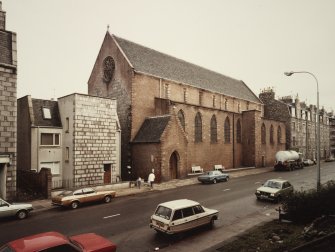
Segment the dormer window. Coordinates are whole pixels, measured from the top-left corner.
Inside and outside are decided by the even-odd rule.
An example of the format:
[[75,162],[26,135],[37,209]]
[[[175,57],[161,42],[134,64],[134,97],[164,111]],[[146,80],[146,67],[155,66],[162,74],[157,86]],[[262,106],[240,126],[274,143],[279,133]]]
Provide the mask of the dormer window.
[[43,119],[51,119],[51,113],[49,108],[47,108],[43,107],[42,109],[43,115]]

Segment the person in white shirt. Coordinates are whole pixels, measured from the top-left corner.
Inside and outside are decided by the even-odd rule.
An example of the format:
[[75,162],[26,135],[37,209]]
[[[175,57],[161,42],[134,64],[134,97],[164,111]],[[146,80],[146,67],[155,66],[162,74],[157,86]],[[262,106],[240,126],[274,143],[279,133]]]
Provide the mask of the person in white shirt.
[[148,177],[148,182],[152,190],[153,187],[153,185],[155,178],[155,176],[153,172],[151,172]]

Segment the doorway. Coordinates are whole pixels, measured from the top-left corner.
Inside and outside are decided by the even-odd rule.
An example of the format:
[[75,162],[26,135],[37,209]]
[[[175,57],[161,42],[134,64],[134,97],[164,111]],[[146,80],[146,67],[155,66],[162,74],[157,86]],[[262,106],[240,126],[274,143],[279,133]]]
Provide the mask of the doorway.
[[178,177],[178,166],[179,156],[177,152],[176,151],[172,153],[170,157],[169,163],[170,173],[170,179],[177,179]]
[[5,199],[6,199],[6,181],[7,167],[6,163],[0,163],[0,198]]
[[111,164],[104,164],[104,184],[111,184]]

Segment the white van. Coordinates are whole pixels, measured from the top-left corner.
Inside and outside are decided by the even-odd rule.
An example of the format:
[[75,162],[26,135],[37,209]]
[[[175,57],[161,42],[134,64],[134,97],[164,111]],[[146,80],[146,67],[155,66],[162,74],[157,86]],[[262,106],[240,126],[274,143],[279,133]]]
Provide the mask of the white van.
[[150,227],[155,229],[156,231],[165,233],[169,234],[173,234],[185,231],[204,225],[214,226],[214,221],[218,219],[218,211],[213,209],[209,209],[202,206],[197,202],[191,200],[185,199],[180,199],[159,204],[156,209],[154,213],[151,217],[150,223]]

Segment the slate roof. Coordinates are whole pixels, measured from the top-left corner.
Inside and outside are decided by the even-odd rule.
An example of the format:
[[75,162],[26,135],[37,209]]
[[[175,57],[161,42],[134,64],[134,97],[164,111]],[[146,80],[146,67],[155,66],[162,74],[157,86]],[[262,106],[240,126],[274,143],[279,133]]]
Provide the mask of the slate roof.
[[[34,118],[34,125],[32,126],[36,126],[57,127],[62,127],[62,125],[59,112],[58,103],[57,101],[46,100],[38,99],[32,99],[33,112]],[[50,110],[51,115],[51,119],[45,119],[44,120],[42,108],[49,108]]]
[[159,143],[160,141],[161,136],[165,129],[170,119],[170,115],[164,115],[166,116],[162,116],[148,117],[146,118],[138,132],[133,141],[133,143]]
[[157,51],[118,37],[114,35],[112,35],[120,46],[135,70],[166,79],[168,79],[211,91],[238,98],[258,103],[261,103],[259,99],[248,87],[242,80],[237,80],[232,78],[215,72],[182,60]]

